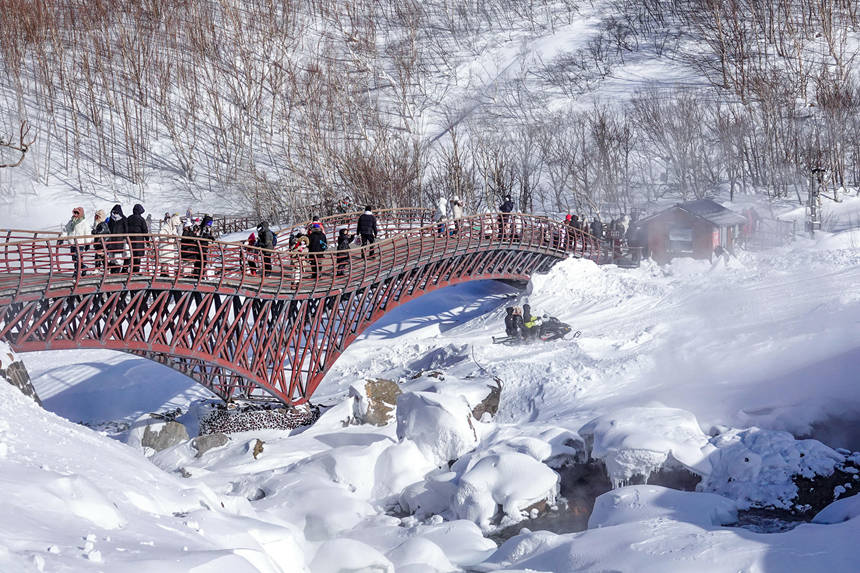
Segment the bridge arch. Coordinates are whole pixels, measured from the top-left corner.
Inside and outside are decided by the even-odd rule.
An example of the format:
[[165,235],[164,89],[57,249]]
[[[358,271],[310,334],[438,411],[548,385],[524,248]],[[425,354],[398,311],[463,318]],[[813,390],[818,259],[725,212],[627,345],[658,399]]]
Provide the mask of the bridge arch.
[[[545,272],[557,261],[570,255],[597,258],[599,245],[591,237],[539,216],[488,214],[465,218],[452,225],[426,224],[426,212],[411,219],[400,217],[389,237],[361,249],[313,254],[267,252],[235,243],[209,242],[182,243],[179,238],[162,236],[130,237],[147,246],[138,271],[94,272],[102,252],[112,247],[103,236],[84,238],[83,267],[77,268],[66,247],[55,237],[6,242],[0,262],[0,337],[18,351],[76,348],[106,348],[128,352],[157,361],[190,376],[224,399],[267,393],[288,404],[307,402],[338,357],[366,328],[391,309],[431,291],[472,280],[501,279],[528,280],[534,272]],[[197,254],[206,261],[202,271],[182,255]]]

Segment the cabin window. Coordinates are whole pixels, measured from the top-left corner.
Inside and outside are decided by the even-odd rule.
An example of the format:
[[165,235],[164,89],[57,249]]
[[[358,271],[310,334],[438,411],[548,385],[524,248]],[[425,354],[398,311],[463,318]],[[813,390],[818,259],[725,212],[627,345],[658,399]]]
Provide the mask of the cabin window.
[[669,253],[693,253],[693,228],[681,227],[670,228],[669,235]]

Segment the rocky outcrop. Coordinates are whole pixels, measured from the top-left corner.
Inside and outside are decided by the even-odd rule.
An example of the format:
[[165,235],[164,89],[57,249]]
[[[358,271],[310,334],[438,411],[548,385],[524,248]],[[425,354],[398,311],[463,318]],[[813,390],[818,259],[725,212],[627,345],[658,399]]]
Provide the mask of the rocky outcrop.
[[140,441],[142,447],[148,447],[158,452],[183,442],[189,439],[188,433],[185,426],[175,421],[169,421],[167,422],[158,422],[145,426],[143,434]]
[[196,458],[199,458],[209,450],[220,447],[227,444],[231,439],[223,433],[214,433],[200,436],[197,437],[192,440],[192,445],[197,451]]
[[354,399],[353,414],[353,419],[359,423],[383,426],[389,423],[394,417],[394,412],[397,401],[402,392],[401,388],[396,382],[384,379],[367,380],[363,385],[354,385],[350,387],[349,396]]
[[0,377],[4,378],[13,386],[19,389],[22,393],[31,398],[38,404],[42,404],[31,382],[29,375],[23,362],[14,360],[14,356],[10,354],[3,359],[0,359]]
[[501,379],[497,378],[494,378],[495,386],[488,386],[490,393],[472,410],[472,414],[477,420],[481,420],[485,413],[491,417],[494,417],[498,411],[502,387]]

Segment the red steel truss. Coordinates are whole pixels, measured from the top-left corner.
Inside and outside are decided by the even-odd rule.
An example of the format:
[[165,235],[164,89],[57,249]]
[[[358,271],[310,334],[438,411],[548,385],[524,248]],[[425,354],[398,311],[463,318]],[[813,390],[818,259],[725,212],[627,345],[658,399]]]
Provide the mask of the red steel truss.
[[[498,279],[527,280],[534,272],[545,272],[557,261],[570,255],[598,260],[598,242],[592,237],[545,218],[519,214],[483,214],[441,224],[430,222],[427,210],[394,210],[376,213],[386,237],[372,245],[336,252],[331,238],[329,251],[314,254],[289,252],[280,241],[281,250],[267,251],[237,243],[204,241],[163,235],[98,236],[81,238],[76,243],[21,230],[0,246],[0,337],[20,352],[51,349],[106,348],[137,354],[179,370],[227,400],[267,393],[290,405],[308,401],[332,364],[350,343],[388,310],[433,290],[471,280]],[[322,220],[330,237],[343,225],[354,229],[358,214]]]

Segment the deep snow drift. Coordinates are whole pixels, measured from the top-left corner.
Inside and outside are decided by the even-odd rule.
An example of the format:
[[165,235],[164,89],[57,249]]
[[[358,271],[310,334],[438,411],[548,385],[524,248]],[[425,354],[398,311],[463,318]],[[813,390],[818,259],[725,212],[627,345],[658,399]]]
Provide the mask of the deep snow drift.
[[[231,435],[229,443],[199,455],[190,440],[158,453],[137,449],[43,411],[10,387],[0,384],[0,476],[5,490],[0,521],[0,570],[211,571],[451,571],[456,570],[785,571],[855,571],[860,552],[860,497],[837,500],[810,522],[783,533],[763,534],[727,525],[746,507],[791,507],[798,489],[791,476],[844,472],[850,477],[831,492],[834,501],[859,487],[849,454],[827,446],[860,449],[857,433],[832,431],[836,420],[859,420],[860,308],[860,238],[856,232],[800,241],[782,250],[711,262],[686,260],[629,270],[572,259],[558,264],[548,275],[536,276],[522,295],[499,283],[477,283],[446,289],[392,311],[338,361],[314,398],[327,407],[320,421],[302,432],[257,431]],[[141,359],[94,351],[74,354],[34,353],[23,356],[47,406],[74,421],[131,423],[150,410],[183,407],[205,394],[182,378]],[[564,509],[557,467],[583,461],[588,452],[603,461],[615,486],[622,486],[663,466],[681,467],[702,477],[695,493],[647,485],[620,487],[598,498],[586,532],[561,534],[524,530],[499,546],[485,536],[551,508]],[[517,347],[493,345],[490,336],[501,333],[505,305],[527,301],[539,312],[547,312],[583,331],[581,338]],[[397,381],[401,394],[386,426],[355,423],[365,405],[364,380],[378,376]],[[469,414],[488,394],[496,378],[503,383],[498,415],[477,419]],[[796,439],[819,433],[839,442]]]

